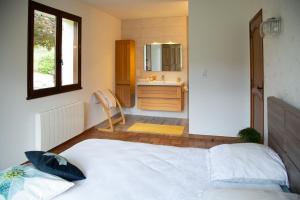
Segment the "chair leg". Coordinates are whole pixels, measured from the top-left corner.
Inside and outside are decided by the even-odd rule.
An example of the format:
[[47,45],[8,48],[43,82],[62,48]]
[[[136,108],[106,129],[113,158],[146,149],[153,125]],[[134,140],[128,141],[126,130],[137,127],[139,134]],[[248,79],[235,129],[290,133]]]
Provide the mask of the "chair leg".
[[97,130],[105,132],[114,132],[114,124],[110,115],[110,114],[107,113],[108,121],[108,126],[105,128],[97,128]]
[[104,108],[105,113],[106,113],[109,124],[110,125],[106,128],[98,128],[99,131],[109,132],[113,132],[114,130],[112,119],[110,112],[110,109],[109,109],[98,95],[99,94],[95,93],[94,94],[99,102],[101,103],[103,108]]
[[125,125],[126,122],[124,113],[123,112],[121,105],[118,99],[115,95],[116,94],[112,94],[114,93],[110,90],[109,89],[110,92],[115,98],[117,105],[118,108],[120,112],[122,119],[122,120],[121,124]]
[[114,130],[114,125],[112,121],[112,119],[109,113],[109,119],[108,117],[110,127],[110,131],[113,132]]
[[105,128],[99,128],[96,130],[107,132],[114,132],[114,124],[118,123],[119,122],[124,125],[126,121],[125,119],[125,115],[124,114],[120,103],[116,97],[112,92],[113,91],[109,90],[111,94],[115,97],[118,109],[119,109],[121,116],[122,117],[115,121],[113,121],[113,120],[109,109],[98,95],[97,93],[94,93],[99,102],[101,103],[104,109],[107,116],[108,121],[109,125]]
[[122,119],[122,120],[121,124],[124,125],[125,125],[126,122],[125,117],[122,111],[120,111]]

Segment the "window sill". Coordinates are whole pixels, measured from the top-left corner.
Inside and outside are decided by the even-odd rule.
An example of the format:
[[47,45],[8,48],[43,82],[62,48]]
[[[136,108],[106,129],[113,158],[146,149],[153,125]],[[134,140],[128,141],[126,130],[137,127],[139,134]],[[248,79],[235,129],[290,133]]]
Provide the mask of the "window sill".
[[65,86],[58,90],[55,88],[50,88],[38,90],[33,91],[33,93],[28,95],[26,99],[29,100],[40,98],[44,97],[51,96],[64,93],[70,92],[83,89],[81,85],[67,85],[69,86]]

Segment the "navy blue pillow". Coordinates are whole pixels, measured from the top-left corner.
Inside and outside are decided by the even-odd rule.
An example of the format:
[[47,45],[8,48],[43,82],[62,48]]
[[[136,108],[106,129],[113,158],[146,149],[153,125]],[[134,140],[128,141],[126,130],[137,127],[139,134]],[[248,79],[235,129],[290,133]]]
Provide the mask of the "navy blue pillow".
[[82,180],[86,178],[82,172],[75,166],[70,163],[63,157],[59,155],[53,153],[41,151],[27,151],[29,152],[25,152],[25,154],[28,159],[38,170],[54,175],[58,176],[66,180],[71,181],[75,181]]

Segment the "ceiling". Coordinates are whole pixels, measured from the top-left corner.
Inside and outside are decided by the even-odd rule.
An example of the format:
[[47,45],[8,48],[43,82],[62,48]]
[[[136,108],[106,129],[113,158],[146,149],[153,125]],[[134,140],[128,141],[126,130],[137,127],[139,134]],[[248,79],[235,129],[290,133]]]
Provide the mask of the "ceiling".
[[116,17],[120,19],[132,19],[143,18],[158,17],[181,16],[188,16],[188,0],[81,0],[81,1],[97,7],[107,13]]

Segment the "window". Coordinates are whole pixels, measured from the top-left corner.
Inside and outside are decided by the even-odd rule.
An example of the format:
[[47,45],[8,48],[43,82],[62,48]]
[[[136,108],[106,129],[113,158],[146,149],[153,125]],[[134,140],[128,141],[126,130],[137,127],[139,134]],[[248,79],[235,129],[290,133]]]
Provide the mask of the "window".
[[28,95],[27,99],[37,98],[81,89],[81,18],[77,16],[37,3],[29,0],[28,46]]

